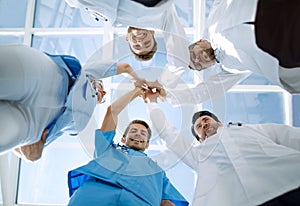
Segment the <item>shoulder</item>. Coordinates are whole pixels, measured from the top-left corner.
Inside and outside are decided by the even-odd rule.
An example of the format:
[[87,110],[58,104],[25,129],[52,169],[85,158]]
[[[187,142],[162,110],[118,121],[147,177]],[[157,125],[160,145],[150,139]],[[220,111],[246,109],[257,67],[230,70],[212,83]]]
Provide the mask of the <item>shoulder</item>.
[[116,133],[116,131],[114,130],[104,132],[99,129],[98,128],[95,132],[95,139],[97,140],[104,139],[108,142],[113,143],[113,139]]
[[99,129],[98,128],[95,132],[95,136],[101,136],[108,137],[115,136],[116,132],[115,130],[107,131],[104,132]]

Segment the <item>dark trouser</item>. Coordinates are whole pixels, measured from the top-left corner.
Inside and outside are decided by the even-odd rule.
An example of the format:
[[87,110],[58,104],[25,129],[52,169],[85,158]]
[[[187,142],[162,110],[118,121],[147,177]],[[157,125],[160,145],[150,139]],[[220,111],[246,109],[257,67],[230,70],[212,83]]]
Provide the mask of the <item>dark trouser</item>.
[[255,27],[256,43],[259,48],[273,56],[279,60],[279,64],[283,67],[288,68],[300,67],[300,22],[300,0],[259,0],[258,2],[255,21]]
[[137,2],[144,5],[145,6],[149,7],[153,7],[161,1],[162,0],[131,0]]
[[299,206],[300,204],[300,188],[298,188],[275,198],[267,202],[260,205],[258,206]]

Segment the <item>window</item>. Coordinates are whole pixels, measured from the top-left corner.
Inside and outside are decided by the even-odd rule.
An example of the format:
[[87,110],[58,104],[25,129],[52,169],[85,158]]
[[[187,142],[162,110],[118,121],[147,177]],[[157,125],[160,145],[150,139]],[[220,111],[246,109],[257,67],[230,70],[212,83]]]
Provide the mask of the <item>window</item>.
[[[125,40],[126,26],[122,25],[117,28],[112,28],[101,21],[96,21],[87,11],[69,7],[63,0],[1,0],[0,5],[0,44],[26,44],[45,52],[56,54],[67,54],[76,56],[83,65],[93,53],[108,41],[119,40],[120,44],[114,43],[114,49],[129,49]],[[87,128],[77,137],[72,137],[65,135],[61,137],[46,148],[42,159],[34,163],[20,161],[19,169],[11,170],[18,172],[18,180],[12,175],[10,184],[16,183],[17,204],[40,205],[44,204],[51,205],[66,205],[68,201],[67,175],[68,171],[86,163],[92,159],[94,129],[101,123],[106,107],[115,99],[128,90],[132,85],[128,78],[119,75],[104,80],[107,93],[106,103],[97,107],[92,118],[93,124]],[[190,128],[190,117],[195,110],[201,108],[214,111],[224,122],[261,123],[272,122],[276,123],[291,124],[293,117],[295,126],[300,126],[299,95],[290,95],[261,76],[254,74],[233,88],[224,96],[216,99],[210,100],[198,105],[175,107],[167,103],[161,104],[168,117],[177,128],[183,130],[191,139]],[[177,12],[191,42],[200,39],[203,23],[198,20],[207,17],[214,0],[199,1],[191,0],[175,0]],[[169,178],[188,200],[192,200],[195,177],[193,172],[181,162],[176,160],[167,171]],[[124,56],[121,60],[130,64],[140,75],[154,80],[167,62],[165,52],[156,53],[154,60],[146,62],[138,62],[131,54]],[[121,114],[120,119],[122,119],[118,129],[119,133],[124,130],[128,121],[136,118],[140,118],[150,122],[148,115],[145,111],[145,104],[138,100],[131,103]],[[166,152],[166,147],[155,132],[148,152],[149,156],[154,156],[162,152]],[[185,82],[192,85],[198,81],[193,72],[187,72],[182,76]],[[16,162],[11,155],[0,159],[0,165],[8,165]],[[11,198],[9,191],[2,190],[0,194],[0,204],[5,198]],[[159,35],[158,42],[160,52],[165,50],[163,38]],[[209,76],[209,71],[205,71],[202,78]],[[0,184],[5,189],[3,180]],[[11,168],[7,166],[6,171],[10,171]],[[205,15],[201,15],[204,10]],[[186,177],[183,181],[182,176]],[[215,70],[221,69],[216,67]]]

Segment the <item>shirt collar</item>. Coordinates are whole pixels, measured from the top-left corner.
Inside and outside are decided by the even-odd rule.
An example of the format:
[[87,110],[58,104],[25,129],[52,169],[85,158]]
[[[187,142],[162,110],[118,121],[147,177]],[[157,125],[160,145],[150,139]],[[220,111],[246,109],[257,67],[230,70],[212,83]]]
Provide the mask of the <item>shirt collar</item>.
[[125,154],[128,154],[138,156],[147,156],[147,154],[141,151],[135,150],[130,148],[125,145],[119,143],[115,145],[115,147],[118,151],[119,150]]

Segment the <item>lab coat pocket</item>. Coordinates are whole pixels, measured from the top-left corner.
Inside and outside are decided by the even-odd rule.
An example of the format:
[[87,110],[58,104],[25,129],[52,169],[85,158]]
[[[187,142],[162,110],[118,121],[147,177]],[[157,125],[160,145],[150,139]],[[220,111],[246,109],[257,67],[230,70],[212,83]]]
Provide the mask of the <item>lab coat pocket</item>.
[[269,156],[276,157],[282,156],[291,155],[295,154],[295,150],[292,149],[275,143],[272,141],[268,139],[266,140],[259,139],[257,140],[262,150],[265,154]]
[[198,178],[197,182],[201,185],[198,185],[199,190],[195,193],[195,198],[202,198],[200,197],[206,195],[216,186],[218,174],[218,170],[216,165],[212,163],[205,161],[207,162],[201,163],[201,165],[198,169],[197,174],[198,172]]

